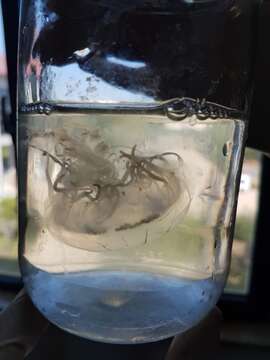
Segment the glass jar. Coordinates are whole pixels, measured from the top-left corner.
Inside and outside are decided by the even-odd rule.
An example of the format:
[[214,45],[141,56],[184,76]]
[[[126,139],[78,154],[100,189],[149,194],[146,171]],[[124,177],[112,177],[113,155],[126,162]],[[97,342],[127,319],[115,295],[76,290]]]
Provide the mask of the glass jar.
[[229,267],[236,204],[250,102],[254,17],[258,1],[248,0],[152,0],[148,1],[104,0],[29,0],[22,1],[21,15],[19,67],[19,109],[20,263],[25,286],[34,303],[51,322],[76,335],[103,342],[124,343],[152,342],[186,331],[200,321],[215,305],[223,289]]

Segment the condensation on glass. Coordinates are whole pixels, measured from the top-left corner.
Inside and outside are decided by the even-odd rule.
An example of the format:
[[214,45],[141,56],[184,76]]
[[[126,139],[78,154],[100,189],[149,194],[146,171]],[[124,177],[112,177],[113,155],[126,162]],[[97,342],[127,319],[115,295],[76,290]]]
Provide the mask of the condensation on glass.
[[252,46],[251,42],[256,1],[223,0],[195,1],[138,0],[134,1],[56,0],[22,1],[20,39],[19,126],[20,206],[20,264],[26,288],[37,307],[51,321],[69,332],[98,341],[121,343],[136,343],[159,340],[185,331],[200,321],[214,306],[222,290],[228,272],[236,199],[239,183],[251,84],[250,78]]

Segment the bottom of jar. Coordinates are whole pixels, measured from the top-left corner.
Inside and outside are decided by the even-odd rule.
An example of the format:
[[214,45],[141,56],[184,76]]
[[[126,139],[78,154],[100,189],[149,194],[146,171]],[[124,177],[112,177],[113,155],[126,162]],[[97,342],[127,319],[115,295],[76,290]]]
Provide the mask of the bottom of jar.
[[151,273],[120,270],[93,271],[70,273],[51,273],[37,268],[25,260],[22,264],[25,286],[34,303],[47,319],[59,327],[73,334],[92,340],[108,343],[129,344],[151,342],[158,341],[186,331],[201,321],[215,305],[223,287],[223,281],[216,278],[195,279],[184,277],[172,277]]

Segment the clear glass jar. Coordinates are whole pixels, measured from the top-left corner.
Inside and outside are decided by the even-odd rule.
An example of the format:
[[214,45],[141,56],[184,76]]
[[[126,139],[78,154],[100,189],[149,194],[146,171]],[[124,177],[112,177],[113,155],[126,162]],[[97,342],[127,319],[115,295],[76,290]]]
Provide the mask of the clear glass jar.
[[22,1],[21,14],[19,72],[19,114],[20,262],[25,286],[34,303],[50,321],[71,333],[103,342],[132,343],[156,341],[186,331],[200,321],[215,305],[223,289],[229,267],[233,228],[251,90],[252,42],[257,1],[249,0],[172,0],[129,1],[123,0],[76,0],[30,0]]

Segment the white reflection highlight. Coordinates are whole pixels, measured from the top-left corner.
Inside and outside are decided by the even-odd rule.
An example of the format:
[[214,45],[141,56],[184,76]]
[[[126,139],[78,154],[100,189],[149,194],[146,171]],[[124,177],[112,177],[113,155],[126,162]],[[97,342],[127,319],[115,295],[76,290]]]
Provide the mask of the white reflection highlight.
[[132,61],[119,58],[118,58],[114,56],[107,56],[106,58],[108,62],[118,65],[119,65],[134,69],[138,69],[146,67],[146,65],[144,62],[136,61]]
[[42,77],[46,80],[41,82],[42,86],[42,101],[60,101],[80,102],[85,103],[89,102],[106,103],[128,102],[143,103],[149,103],[153,102],[153,98],[144,94],[139,92],[135,92],[109,84],[109,83],[89,72],[86,72],[81,69],[77,63],[73,63],[62,66],[49,65],[43,70]]

